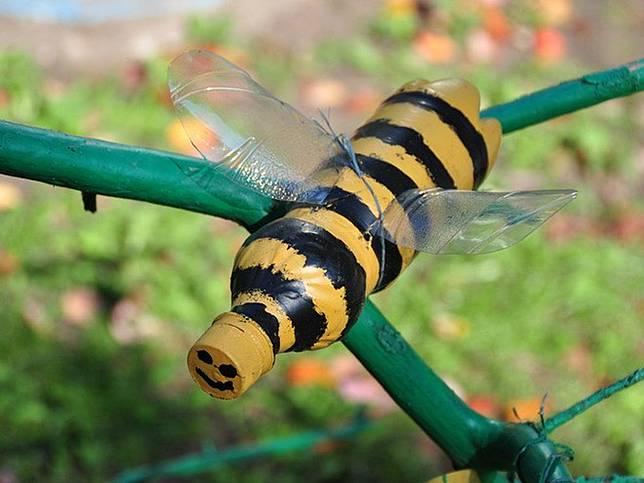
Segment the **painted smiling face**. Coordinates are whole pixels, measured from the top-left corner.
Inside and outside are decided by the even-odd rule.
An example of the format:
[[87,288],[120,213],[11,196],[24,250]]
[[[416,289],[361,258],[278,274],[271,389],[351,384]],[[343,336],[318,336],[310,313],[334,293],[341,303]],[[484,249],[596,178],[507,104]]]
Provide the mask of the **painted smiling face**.
[[[216,319],[211,328],[193,346],[188,354],[188,365],[192,378],[205,392],[214,397],[222,399],[233,399],[239,396],[263,374],[272,368],[274,361],[274,356],[270,342],[265,334],[257,324],[237,313],[227,312]],[[225,352],[219,346],[222,342],[225,346]]]

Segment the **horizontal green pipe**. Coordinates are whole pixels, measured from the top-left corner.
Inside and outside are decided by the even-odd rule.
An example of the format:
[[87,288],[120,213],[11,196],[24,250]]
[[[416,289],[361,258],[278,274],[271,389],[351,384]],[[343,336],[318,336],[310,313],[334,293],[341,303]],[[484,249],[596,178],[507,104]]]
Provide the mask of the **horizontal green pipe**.
[[314,448],[318,444],[351,438],[374,424],[360,413],[353,422],[342,427],[316,430],[293,435],[282,438],[237,446],[219,451],[212,449],[206,449],[200,453],[187,455],[158,464],[136,468],[122,473],[115,479],[114,483],[132,483],[156,478],[172,476],[189,476],[212,470],[225,464],[237,463],[257,458]]
[[[217,192],[205,192],[186,174],[198,170],[201,160],[177,154],[80,137],[0,120],[0,173],[109,196],[140,200],[199,212],[234,220],[247,227],[260,223],[272,209],[273,203],[261,195],[240,189],[226,182],[220,183]],[[497,118],[506,133],[617,97],[628,95],[642,89],[643,60],[639,60],[630,64],[584,76],[482,111],[482,116]]]
[[499,119],[505,134],[569,113],[577,111],[617,97],[629,96],[644,89],[644,57],[633,62],[614,68],[589,74],[527,95],[513,101],[495,106],[481,112],[482,117]]
[[204,164],[202,160],[178,154],[80,137],[0,120],[0,173],[43,182],[49,184],[103,195],[144,201],[217,216],[235,221],[245,226],[257,223],[269,212],[273,204],[271,200],[251,191],[239,189],[229,183],[219,183],[217,191],[205,192],[186,173],[194,172]]

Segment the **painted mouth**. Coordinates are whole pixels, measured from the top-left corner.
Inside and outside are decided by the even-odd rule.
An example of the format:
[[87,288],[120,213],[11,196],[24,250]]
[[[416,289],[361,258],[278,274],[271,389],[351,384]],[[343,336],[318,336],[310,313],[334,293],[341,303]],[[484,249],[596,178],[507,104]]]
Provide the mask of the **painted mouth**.
[[221,391],[233,391],[234,387],[232,381],[228,381],[224,382],[216,381],[210,378],[207,374],[197,367],[194,371],[212,388]]

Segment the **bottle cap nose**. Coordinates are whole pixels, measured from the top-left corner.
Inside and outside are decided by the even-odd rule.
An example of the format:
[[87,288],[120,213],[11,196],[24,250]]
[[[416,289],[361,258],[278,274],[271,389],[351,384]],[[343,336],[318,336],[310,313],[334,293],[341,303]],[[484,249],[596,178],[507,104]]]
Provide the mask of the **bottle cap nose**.
[[219,316],[208,330],[197,340],[188,353],[188,365],[191,376],[204,391],[214,397],[222,399],[233,399],[239,397],[262,375],[272,368],[274,361],[271,341],[257,324],[241,315],[233,312],[228,312]]

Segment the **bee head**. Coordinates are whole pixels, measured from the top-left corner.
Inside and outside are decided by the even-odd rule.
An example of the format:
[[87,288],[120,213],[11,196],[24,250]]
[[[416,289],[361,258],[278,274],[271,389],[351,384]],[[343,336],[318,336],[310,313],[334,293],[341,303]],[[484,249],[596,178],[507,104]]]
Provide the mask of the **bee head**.
[[217,317],[210,328],[197,340],[188,353],[188,367],[193,380],[207,393],[213,397],[221,399],[235,399],[245,392],[260,376],[272,368],[274,359],[271,343],[263,331],[253,322],[241,315],[233,312],[228,312]]

